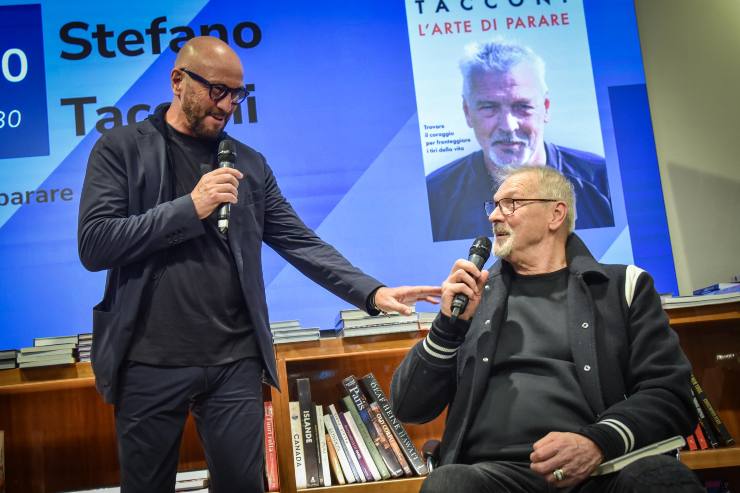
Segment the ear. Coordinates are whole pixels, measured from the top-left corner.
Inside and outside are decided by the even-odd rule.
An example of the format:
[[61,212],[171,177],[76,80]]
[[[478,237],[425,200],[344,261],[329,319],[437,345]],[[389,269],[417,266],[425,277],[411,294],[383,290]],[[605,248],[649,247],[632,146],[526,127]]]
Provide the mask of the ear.
[[567,205],[563,202],[556,202],[554,208],[553,206],[551,217],[548,226],[549,230],[554,232],[560,229],[566,219],[568,210]]
[[171,87],[173,92],[176,96],[180,96],[182,90],[183,76],[181,72],[174,68],[171,72],[170,77]]
[[473,125],[468,104],[465,98],[465,97],[462,98],[463,102],[463,109],[468,127],[473,129]]
[[548,123],[550,119],[550,102],[549,95],[545,94],[544,106],[545,110],[544,115],[544,123]]

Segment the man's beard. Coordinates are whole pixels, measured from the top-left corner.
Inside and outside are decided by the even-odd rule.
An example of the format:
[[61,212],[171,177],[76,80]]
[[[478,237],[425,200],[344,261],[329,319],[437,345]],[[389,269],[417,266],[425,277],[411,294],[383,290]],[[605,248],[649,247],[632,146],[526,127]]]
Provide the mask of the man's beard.
[[[518,167],[529,163],[532,158],[534,151],[528,140],[512,135],[498,135],[493,138],[488,153],[489,160],[497,167],[504,168]],[[518,144],[522,146],[521,152],[511,153],[496,153],[496,143],[501,144]]]
[[[194,98],[186,96],[183,100],[182,105],[182,109],[187,121],[190,130],[198,137],[210,140],[214,140],[220,135],[223,130],[223,126],[219,128],[208,127],[205,123],[205,118],[210,115],[222,117],[226,116],[222,111],[217,108],[210,110],[203,109],[199,107]],[[228,122],[228,118],[225,118],[224,125]]]
[[[509,228],[499,223],[493,226],[493,232],[496,240],[493,246],[494,255],[500,258],[508,258],[511,254],[513,250],[514,236],[514,232]],[[503,243],[499,243],[498,239],[501,233],[506,233],[507,235],[503,241]]]

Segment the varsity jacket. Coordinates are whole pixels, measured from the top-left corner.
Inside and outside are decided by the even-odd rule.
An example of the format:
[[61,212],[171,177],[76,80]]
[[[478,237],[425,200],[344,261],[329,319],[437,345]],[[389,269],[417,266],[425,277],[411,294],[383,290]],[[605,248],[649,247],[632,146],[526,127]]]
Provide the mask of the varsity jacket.
[[[688,436],[694,423],[689,381],[691,368],[664,311],[650,275],[635,266],[600,264],[592,256],[579,237],[573,234],[567,240],[566,255],[569,277],[567,296],[567,332],[580,386],[597,420],[577,431],[599,445],[606,461],[654,442],[676,435]],[[491,268],[482,300],[470,322],[460,321],[453,325],[449,318],[440,314],[434,322],[428,336],[413,347],[394,374],[391,386],[391,398],[394,411],[401,421],[422,423],[435,419],[446,407],[448,412],[440,449],[442,465],[459,462],[462,444],[486,390],[497,339],[506,315],[506,300],[513,272],[511,265],[504,261],[497,261]]]

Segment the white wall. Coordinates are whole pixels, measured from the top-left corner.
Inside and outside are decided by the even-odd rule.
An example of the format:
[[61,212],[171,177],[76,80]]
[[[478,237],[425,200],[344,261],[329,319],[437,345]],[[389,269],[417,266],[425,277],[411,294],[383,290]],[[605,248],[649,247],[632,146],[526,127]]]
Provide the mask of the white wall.
[[740,0],[636,0],[636,9],[658,157],[680,294],[689,294],[694,289],[715,282],[729,281],[732,275],[740,273]]

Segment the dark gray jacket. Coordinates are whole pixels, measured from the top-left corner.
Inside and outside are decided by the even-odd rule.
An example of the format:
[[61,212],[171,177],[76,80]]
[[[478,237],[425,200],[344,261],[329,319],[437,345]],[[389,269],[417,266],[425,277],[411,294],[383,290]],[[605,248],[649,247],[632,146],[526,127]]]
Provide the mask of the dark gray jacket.
[[[161,105],[149,119],[137,124],[114,129],[102,136],[91,151],[81,197],[78,232],[78,248],[81,261],[91,271],[108,270],[104,298],[93,310],[93,333],[92,363],[98,389],[108,403],[114,401],[119,366],[128,351],[142,299],[149,295],[149,288],[164,268],[168,248],[205,233],[204,226],[196,214],[190,195],[175,198],[173,175],[168,157],[164,116],[168,105]],[[238,186],[239,200],[231,209],[228,240],[265,369],[267,382],[276,386],[278,381],[266,303],[261,261],[262,241],[266,243],[308,277],[351,304],[364,309],[369,296],[381,283],[352,266],[338,251],[324,242],[302,222],[280,191],[272,171],[261,154],[238,141],[236,166],[245,176]]]
[[[653,442],[673,436],[689,434],[695,421],[689,387],[690,366],[679,345],[677,334],[671,329],[650,275],[634,266],[599,264],[580,239],[574,234],[569,237],[566,250],[570,281],[568,287],[568,337],[582,390],[598,421],[578,431],[598,444],[607,460]],[[513,270],[508,263],[499,261],[492,266],[482,301],[469,324],[463,321],[453,326],[448,318],[441,315],[437,317],[428,336],[413,347],[392,377],[391,396],[394,410],[399,420],[420,423],[431,420],[449,407],[441,448],[441,464],[456,463],[460,456],[460,448],[489,381],[490,362],[487,356],[493,354],[499,332],[505,318],[507,294]]]

